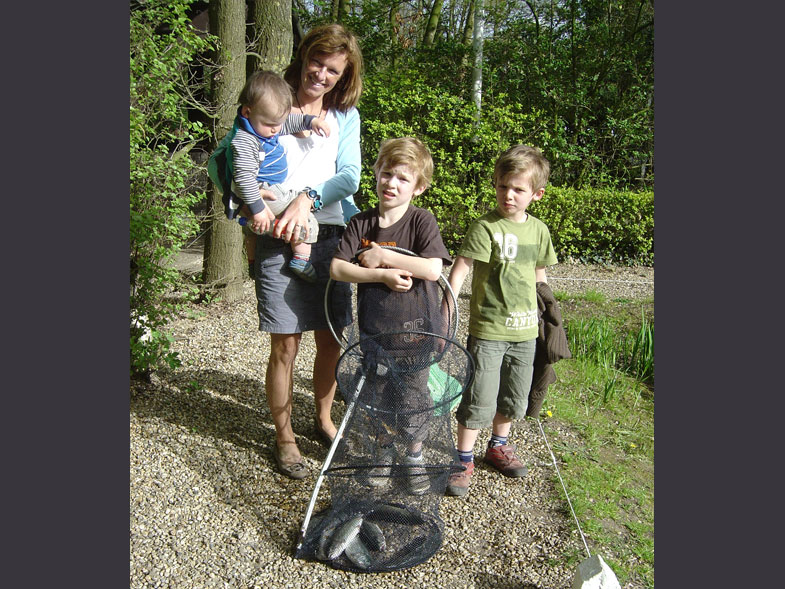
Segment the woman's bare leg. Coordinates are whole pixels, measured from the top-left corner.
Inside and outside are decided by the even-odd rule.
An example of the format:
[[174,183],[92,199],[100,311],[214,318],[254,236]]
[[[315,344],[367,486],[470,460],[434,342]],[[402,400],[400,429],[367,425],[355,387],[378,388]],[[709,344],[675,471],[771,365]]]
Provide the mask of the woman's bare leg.
[[291,421],[293,385],[293,370],[294,362],[298,352],[301,334],[296,334],[271,334],[271,351],[266,373],[265,386],[268,404],[276,431],[276,440],[279,450],[281,461],[287,464],[301,461],[301,455],[297,447]]
[[334,437],[338,430],[331,420],[331,410],[337,385],[335,378],[335,368],[341,353],[341,347],[330,330],[315,330],[314,335],[316,346],[316,353],[313,370],[313,382],[316,411],[316,417],[319,425],[328,436]]

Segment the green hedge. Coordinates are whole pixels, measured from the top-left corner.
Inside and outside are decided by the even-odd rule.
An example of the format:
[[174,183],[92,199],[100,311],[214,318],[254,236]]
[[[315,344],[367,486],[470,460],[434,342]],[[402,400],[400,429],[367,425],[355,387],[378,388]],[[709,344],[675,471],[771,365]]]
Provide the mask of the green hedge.
[[650,191],[644,192],[628,192],[597,188],[579,189],[548,187],[542,200],[531,205],[530,212],[549,226],[554,246],[561,261],[570,257],[588,263],[612,262],[617,263],[637,263],[645,265],[654,265],[653,241],[654,237],[654,193]]
[[[395,76],[373,73],[368,74],[360,107],[362,118],[362,165],[361,186],[357,198],[358,206],[365,208],[376,205],[375,181],[372,169],[380,142],[386,138],[413,135],[423,140],[432,152],[435,168],[432,186],[414,201],[415,205],[428,209],[436,216],[445,244],[452,253],[457,252],[469,223],[496,206],[492,177],[494,164],[500,153],[512,145],[522,143],[540,147],[553,166],[551,179],[564,160],[562,145],[547,126],[540,111],[521,112],[517,105],[498,96],[484,102],[481,122],[476,122],[474,105],[424,81],[414,72],[399,71]],[[548,186],[544,199],[531,205],[531,213],[549,225],[559,260],[573,258],[592,263],[605,262],[653,264],[653,192],[625,192],[599,188],[569,189]]]

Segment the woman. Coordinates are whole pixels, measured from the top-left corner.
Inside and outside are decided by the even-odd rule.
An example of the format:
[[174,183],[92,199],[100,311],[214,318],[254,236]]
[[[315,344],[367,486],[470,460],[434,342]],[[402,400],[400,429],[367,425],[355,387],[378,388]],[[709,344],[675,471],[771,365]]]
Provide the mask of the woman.
[[[328,327],[324,310],[324,293],[329,274],[330,260],[345,226],[345,220],[358,211],[351,196],[360,186],[360,119],[356,106],[361,94],[362,56],[356,38],[339,24],[316,27],[306,35],[298,48],[296,56],[283,75],[294,90],[292,112],[316,115],[324,119],[330,127],[330,136],[325,138],[311,132],[280,137],[280,142],[286,147],[289,172],[283,187],[297,189],[310,188],[298,195],[278,221],[274,234],[278,239],[260,236],[256,246],[256,289],[261,331],[271,333],[271,349],[265,384],[267,399],[276,431],[276,442],[273,453],[279,471],[292,478],[301,479],[308,475],[308,471],[297,446],[291,422],[294,365],[303,332],[313,330],[316,346],[313,370],[313,384],[316,409],[315,422],[317,433],[326,443],[333,439],[337,430],[331,419],[330,412],[336,390],[335,369],[341,349]],[[291,250],[285,244],[305,226],[308,214],[320,200],[323,208],[314,211],[319,224],[318,241],[313,244],[311,258],[318,277],[315,286],[299,278],[286,267]],[[348,285],[343,284],[342,294],[347,313],[350,305]]]

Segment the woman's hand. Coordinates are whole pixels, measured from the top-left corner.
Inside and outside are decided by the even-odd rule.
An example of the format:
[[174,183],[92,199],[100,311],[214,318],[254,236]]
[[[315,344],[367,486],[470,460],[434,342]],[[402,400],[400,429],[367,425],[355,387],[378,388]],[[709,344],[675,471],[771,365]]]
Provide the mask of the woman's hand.
[[273,231],[273,237],[282,239],[287,242],[297,241],[298,243],[301,227],[307,227],[306,221],[311,209],[312,201],[305,192],[301,192],[290,204],[278,220]]

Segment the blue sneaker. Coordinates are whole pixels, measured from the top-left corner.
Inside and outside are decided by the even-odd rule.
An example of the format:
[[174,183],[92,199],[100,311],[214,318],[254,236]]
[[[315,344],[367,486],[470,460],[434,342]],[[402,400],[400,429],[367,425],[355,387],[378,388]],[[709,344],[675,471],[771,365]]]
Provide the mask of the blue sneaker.
[[316,281],[317,277],[316,271],[310,261],[296,258],[292,258],[288,265],[290,269],[300,277],[308,282],[312,283]]

